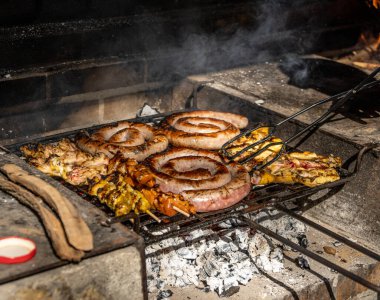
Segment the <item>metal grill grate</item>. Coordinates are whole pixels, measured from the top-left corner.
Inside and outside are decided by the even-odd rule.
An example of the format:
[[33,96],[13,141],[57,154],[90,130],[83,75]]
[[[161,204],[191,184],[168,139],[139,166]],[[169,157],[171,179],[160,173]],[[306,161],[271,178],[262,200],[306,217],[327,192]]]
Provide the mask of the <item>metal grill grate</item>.
[[[210,228],[222,222],[229,220],[240,222],[241,226],[249,227],[262,232],[278,240],[303,254],[336,271],[380,294],[380,288],[367,280],[337,265],[298,245],[253,221],[246,217],[245,214],[258,211],[264,208],[275,208],[329,235],[355,249],[379,261],[379,255],[299,215],[282,206],[287,203],[301,203],[308,206],[313,205],[313,201],[307,199],[307,197],[319,191],[329,189],[336,192],[357,175],[364,153],[376,145],[368,145],[358,152],[355,166],[352,171],[343,168],[339,170],[341,178],[340,180],[312,188],[301,185],[293,185],[273,184],[254,188],[247,197],[234,206],[218,211],[197,214],[188,218],[179,214],[172,217],[160,215],[162,222],[158,223],[145,214],[137,215],[133,213],[118,217],[113,216],[113,212],[95,198],[79,188],[66,183],[61,179],[57,179],[64,185],[78,194],[87,201],[91,202],[106,213],[108,217],[101,225],[106,226],[119,222],[133,229],[143,237],[147,245],[172,237],[176,237],[188,234],[193,230]],[[76,130],[56,135],[37,139],[31,142],[44,144],[57,142],[63,138],[73,139],[81,130]],[[164,118],[174,112],[146,116],[127,120],[129,121],[158,124]],[[20,147],[32,141],[7,146],[6,150],[21,157]],[[190,109],[183,110],[175,112],[182,112],[196,109],[196,93],[199,87],[192,96]],[[90,133],[106,124],[83,129]],[[193,243],[209,237],[200,237],[190,242]]]

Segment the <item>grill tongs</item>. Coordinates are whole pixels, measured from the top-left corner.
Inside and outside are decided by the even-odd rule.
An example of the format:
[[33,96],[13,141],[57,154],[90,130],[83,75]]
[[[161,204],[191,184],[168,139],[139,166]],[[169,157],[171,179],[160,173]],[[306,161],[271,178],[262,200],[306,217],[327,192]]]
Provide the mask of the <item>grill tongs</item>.
[[[274,146],[279,146],[281,147],[273,158],[259,162],[253,167],[252,171],[260,170],[275,162],[286,150],[288,144],[303,135],[304,133],[309,132],[338,113],[336,110],[344,105],[347,101],[351,99],[360,91],[372,88],[380,83],[375,77],[380,71],[380,67],[374,71],[365,79],[352,89],[321,100],[297,112],[280,122],[274,125],[261,124],[238,135],[224,144],[220,151],[224,158],[230,161],[234,161],[242,164],[246,163],[266,151],[270,150]],[[264,147],[263,144],[273,137],[278,127],[285,124],[291,120],[315,107],[331,101],[335,101],[326,112],[313,122],[303,129],[284,141],[269,142]],[[232,155],[227,151],[237,146],[233,144],[240,138],[247,137],[252,133],[262,128],[268,128],[268,133],[262,138],[240,150]],[[246,152],[257,146],[257,150],[253,149],[247,156],[243,155]]]

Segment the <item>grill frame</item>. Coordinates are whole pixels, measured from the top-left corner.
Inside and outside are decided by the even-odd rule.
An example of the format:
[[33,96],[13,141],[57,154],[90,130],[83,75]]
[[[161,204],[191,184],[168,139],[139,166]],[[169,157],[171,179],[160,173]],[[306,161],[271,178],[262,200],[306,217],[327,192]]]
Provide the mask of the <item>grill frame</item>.
[[[307,256],[376,292],[380,294],[380,287],[357,275],[327,260],[279,235],[244,216],[245,214],[258,212],[262,209],[267,208],[278,209],[288,215],[296,218],[314,228],[329,235],[334,234],[334,238],[342,242],[372,258],[380,261],[380,255],[331,231],[324,227],[300,216],[292,211],[302,211],[303,207],[313,206],[316,201],[312,201],[307,197],[320,191],[329,189],[331,193],[336,193],[347,183],[358,175],[364,153],[378,145],[371,144],[365,146],[358,152],[354,168],[351,172],[348,165],[338,170],[342,179],[312,188],[301,185],[295,185],[273,184],[254,188],[243,200],[231,207],[217,211],[197,214],[188,218],[179,214],[172,217],[158,215],[164,221],[160,225],[145,214],[138,215],[134,213],[130,213],[124,216],[116,217],[112,216],[112,212],[104,204],[100,204],[96,198],[87,194],[84,190],[66,183],[62,180],[54,178],[87,201],[89,201],[108,214],[108,218],[101,222],[101,226],[109,226],[115,223],[121,223],[132,229],[144,239],[145,245],[149,245],[171,237],[179,237],[187,234],[196,229],[206,229],[228,220],[234,220],[242,223],[242,226],[249,227],[268,235],[280,241]],[[85,131],[91,133],[104,126],[116,124],[117,121],[105,124],[97,125],[82,129],[75,130],[35,139],[31,141],[26,141],[0,147],[4,150],[22,158],[20,147],[27,144],[47,143],[54,143],[64,138],[72,139],[80,132]],[[124,121],[158,124],[167,116],[174,113],[197,110],[197,93],[205,86],[202,84],[194,89],[194,93],[187,99],[185,109],[161,113],[156,115],[132,118]],[[202,236],[185,244],[194,243],[210,237]],[[289,210],[283,205],[295,204],[294,210]],[[133,226],[127,221],[134,219]],[[288,147],[289,151],[295,150]],[[164,234],[152,234],[164,232]]]

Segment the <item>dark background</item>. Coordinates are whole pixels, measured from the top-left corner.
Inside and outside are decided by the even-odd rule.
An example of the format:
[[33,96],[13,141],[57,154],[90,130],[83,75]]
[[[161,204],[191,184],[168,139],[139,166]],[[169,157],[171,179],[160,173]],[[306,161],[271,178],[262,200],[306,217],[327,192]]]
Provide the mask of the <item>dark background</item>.
[[[0,72],[5,73],[17,70],[45,66],[52,66],[63,63],[97,59],[144,57],[158,57],[172,52],[183,57],[174,63],[186,66],[186,57],[192,64],[204,64],[205,56],[209,68],[223,68],[225,64],[236,65],[250,61],[263,52],[267,56],[290,52],[300,53],[345,47],[355,42],[363,27],[376,22],[376,12],[368,8],[364,0],[318,0],[275,1],[179,0],[156,1],[152,0],[136,1],[115,0],[111,1],[91,0],[2,0],[0,4]],[[220,59],[215,58],[215,51]]]

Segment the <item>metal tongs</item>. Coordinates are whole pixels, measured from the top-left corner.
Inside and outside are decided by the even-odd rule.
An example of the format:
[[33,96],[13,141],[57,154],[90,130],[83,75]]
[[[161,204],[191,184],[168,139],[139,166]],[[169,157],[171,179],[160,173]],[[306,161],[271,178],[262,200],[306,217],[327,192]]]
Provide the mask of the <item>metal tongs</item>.
[[[280,122],[274,125],[269,125],[261,124],[238,135],[224,144],[220,150],[223,156],[230,161],[234,161],[242,164],[246,163],[274,146],[281,146],[281,148],[273,158],[261,164],[259,163],[253,167],[253,171],[261,170],[276,161],[285,151],[288,144],[304,134],[306,132],[310,131],[336,114],[336,110],[344,105],[349,100],[353,97],[360,91],[374,87],[380,83],[375,77],[380,71],[380,67],[379,67],[352,89],[321,100],[297,112]],[[241,159],[236,159],[249,150],[257,146],[260,146],[273,137],[278,127],[315,107],[334,100],[336,100],[324,114],[300,131],[284,141],[274,142],[270,142],[266,145],[256,151],[249,154]],[[250,134],[261,128],[268,128],[268,132],[266,136],[247,146],[233,155],[229,154],[227,150],[239,145],[234,145],[235,141],[242,137],[249,137]]]

